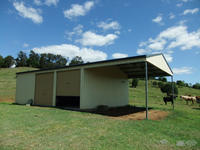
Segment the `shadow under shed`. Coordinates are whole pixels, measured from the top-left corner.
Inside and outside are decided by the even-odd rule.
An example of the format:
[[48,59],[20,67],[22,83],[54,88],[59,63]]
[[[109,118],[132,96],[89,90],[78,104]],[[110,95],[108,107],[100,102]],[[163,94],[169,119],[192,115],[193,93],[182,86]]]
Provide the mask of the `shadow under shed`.
[[[127,106],[115,107],[100,106],[95,109],[84,110],[71,108],[63,107],[57,107],[61,109],[76,111],[81,112],[83,112],[97,114],[113,117],[118,117],[127,115],[146,111],[146,108],[144,107],[139,107],[128,105]],[[150,110],[153,108],[147,108]]]

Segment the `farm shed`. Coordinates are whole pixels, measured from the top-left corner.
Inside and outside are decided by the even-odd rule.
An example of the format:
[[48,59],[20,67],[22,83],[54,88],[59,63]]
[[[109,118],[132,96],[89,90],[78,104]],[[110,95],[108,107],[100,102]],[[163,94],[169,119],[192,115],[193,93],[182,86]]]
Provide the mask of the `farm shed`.
[[[148,77],[167,76],[172,76],[173,74],[165,58],[162,54],[157,54],[153,55],[146,55],[117,59],[95,62],[63,67],[24,72],[17,73],[16,94],[16,103],[21,104],[25,104],[32,99],[34,105],[49,106],[60,106],[73,107],[83,109],[89,109],[97,107],[99,105],[107,105],[112,107],[119,106],[123,106],[129,104],[128,95],[128,78],[146,78],[146,82],[148,79]],[[147,106],[148,92],[148,84],[146,84],[146,104]]]

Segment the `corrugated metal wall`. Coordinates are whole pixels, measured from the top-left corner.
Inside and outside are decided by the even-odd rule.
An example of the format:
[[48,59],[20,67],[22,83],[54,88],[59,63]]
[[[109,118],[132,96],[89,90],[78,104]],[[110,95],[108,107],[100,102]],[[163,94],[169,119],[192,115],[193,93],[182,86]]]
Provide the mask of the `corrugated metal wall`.
[[36,74],[36,79],[35,83],[36,81],[35,88],[35,98],[34,103],[35,105],[52,106],[53,104],[53,76],[54,76],[53,72],[49,73]]
[[57,72],[57,81],[56,96],[80,96],[80,70],[71,70],[69,71],[65,71]]

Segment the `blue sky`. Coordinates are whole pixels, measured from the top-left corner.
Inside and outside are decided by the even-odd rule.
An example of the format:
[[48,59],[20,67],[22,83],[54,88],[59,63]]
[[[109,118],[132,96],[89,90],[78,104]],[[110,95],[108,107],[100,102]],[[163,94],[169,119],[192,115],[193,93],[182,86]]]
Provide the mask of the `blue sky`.
[[199,63],[200,53],[200,0],[142,0],[138,1],[134,0],[118,0],[114,1],[108,0],[54,0],[1,0],[0,5],[0,17],[1,21],[0,36],[0,55],[6,56],[9,55],[16,57],[19,51],[22,50],[28,54],[30,50],[40,53],[49,53],[60,54],[71,59],[75,56],[80,56],[86,61],[94,61],[140,55],[146,54],[163,53],[167,59],[174,72],[174,76],[175,80],[184,80],[190,83],[200,82],[200,67]]

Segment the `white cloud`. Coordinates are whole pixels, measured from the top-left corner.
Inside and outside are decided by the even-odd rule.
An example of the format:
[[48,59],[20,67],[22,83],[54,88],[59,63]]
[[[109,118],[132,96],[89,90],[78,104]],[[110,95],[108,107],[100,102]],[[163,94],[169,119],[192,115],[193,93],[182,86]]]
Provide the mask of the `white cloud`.
[[80,24],[78,25],[75,27],[74,27],[72,32],[67,31],[65,32],[66,36],[66,37],[68,40],[72,40],[73,35],[74,36],[78,36],[82,34],[83,32],[83,25]]
[[42,0],[44,1],[40,0],[34,0],[34,4],[39,5],[43,5],[44,4],[48,6],[54,5],[55,7],[59,1],[60,0]]
[[42,5],[41,0],[34,0],[34,4],[38,5]]
[[60,0],[45,0],[45,4],[48,6],[51,6],[52,5],[56,6],[59,1]]
[[168,54],[164,54],[165,58],[166,58],[167,62],[172,62],[173,60],[173,56],[172,58],[171,54],[167,53]]
[[166,43],[166,40],[162,39],[158,39],[154,40],[150,38],[149,41],[151,42],[148,46],[148,48],[155,50],[163,50]]
[[115,31],[114,33],[118,35],[120,35],[120,31]]
[[116,30],[120,29],[120,26],[118,22],[116,21],[112,21],[108,23],[106,22],[102,22],[98,23],[97,27],[98,25],[98,27],[104,29],[102,30],[107,30],[111,29]]
[[140,42],[139,45],[139,47],[142,47],[147,45],[147,42]]
[[181,1],[186,3],[187,2],[190,0],[181,0]]
[[75,32],[80,35],[83,31],[82,28],[83,30],[83,25],[80,24],[76,26],[73,30]]
[[182,7],[183,5],[183,3],[186,3],[192,0],[178,0],[181,2],[175,5],[178,7]]
[[90,9],[94,6],[94,2],[92,1],[88,1],[86,2],[82,5],[76,4],[72,4],[70,9],[66,10],[63,12],[65,17],[69,19],[72,19],[73,17],[84,16],[85,16],[88,11],[90,11]]
[[152,19],[152,21],[161,25],[163,25],[162,20],[162,15],[160,13],[156,18]]
[[114,34],[108,34],[104,36],[103,35],[99,35],[90,31],[86,31],[88,32],[84,32],[82,36],[82,39],[76,40],[79,42],[83,45],[86,46],[100,46],[109,45],[113,43],[114,41],[114,40],[118,38],[118,36]]
[[123,58],[128,57],[128,54],[119,53],[115,53],[111,55],[113,56],[112,57],[116,59],[117,58]]
[[183,67],[179,68],[173,68],[173,73],[178,75],[185,74],[191,74],[192,72],[192,67]]
[[141,42],[139,44],[140,49],[137,50],[137,54],[141,55],[146,54],[151,54],[156,53],[163,52],[168,62],[172,62],[173,60],[172,54],[174,49],[177,48],[175,49],[179,48],[181,50],[189,50],[195,47],[200,48],[200,29],[196,31],[190,32],[188,32],[187,27],[188,26],[183,25],[179,25],[177,26],[173,26],[169,28],[166,29],[158,34],[156,38],[149,38],[147,41]]
[[128,32],[132,32],[132,29],[128,29]]
[[24,43],[23,46],[24,47],[28,47],[30,45],[28,43]]
[[184,25],[187,21],[188,20],[181,20],[177,23],[180,25]]
[[39,47],[33,48],[33,52],[34,51],[38,53],[48,53],[59,54],[65,57],[70,59],[70,60],[76,56],[81,56],[84,61],[87,62],[89,61],[90,62],[104,60],[108,59],[107,58],[107,54],[99,50],[94,50],[90,48],[80,48],[74,45],[68,44],[63,44],[59,45],[54,45]]
[[149,50],[145,49],[138,49],[137,52],[138,55],[142,55],[150,53],[149,52]]
[[194,14],[198,12],[199,10],[199,8],[195,8],[193,9],[188,9],[184,10],[183,15],[192,14]]
[[33,22],[38,24],[43,22],[43,19],[41,15],[40,14],[41,11],[31,7],[26,7],[23,2],[14,2],[13,5],[18,12],[21,17],[22,15],[22,17],[31,19]]
[[[148,41],[144,42],[147,46],[147,47],[155,50],[170,49],[178,47],[182,50],[188,50],[194,47],[200,47],[200,29],[196,31],[190,32],[188,32],[187,27],[188,26],[182,25],[177,25],[179,26],[175,26],[168,28],[160,33],[155,39],[150,38]],[[140,44],[139,46],[141,47],[144,46]]]
[[159,34],[159,38],[165,38],[169,40],[173,40],[169,43],[168,47],[169,49],[172,48],[180,47],[182,51],[183,50],[187,50],[190,49],[194,47],[200,47],[200,29],[196,31],[192,32],[189,33],[187,30],[187,26],[183,25],[179,25],[181,26],[177,26],[171,27],[164,31]]
[[182,7],[183,3],[179,3],[175,5],[178,7]]
[[175,17],[176,16],[172,13],[169,14],[169,19],[174,19]]

